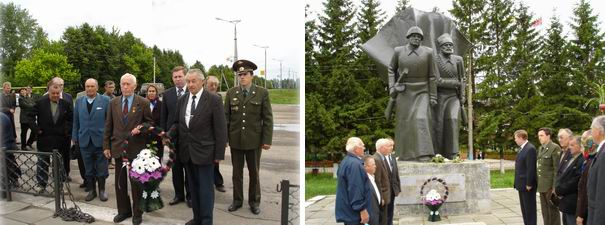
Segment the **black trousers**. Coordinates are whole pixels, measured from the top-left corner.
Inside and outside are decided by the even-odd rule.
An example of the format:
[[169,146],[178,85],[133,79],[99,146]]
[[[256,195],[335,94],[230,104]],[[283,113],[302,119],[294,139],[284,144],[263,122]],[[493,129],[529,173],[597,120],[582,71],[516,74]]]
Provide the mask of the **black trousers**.
[[393,190],[391,190],[391,194],[390,203],[386,206],[387,214],[387,225],[393,225],[394,209],[394,205],[395,197],[396,197],[393,192]]
[[523,219],[525,225],[535,225],[537,224],[536,205],[536,191],[534,187],[531,191],[518,191],[519,195],[519,197]]
[[196,165],[191,162],[186,163],[187,171],[187,177],[189,188],[191,191],[192,208],[194,216],[193,221],[194,219],[196,225],[213,225],[214,192],[213,176],[214,174],[214,164],[204,165]]
[[[24,150],[26,149],[26,146],[31,146],[35,140],[36,136],[36,132],[30,127],[29,123],[21,123],[21,131],[20,135],[21,143],[21,149]],[[28,140],[27,138],[27,131],[30,130],[30,136]]]
[[185,169],[185,165],[177,158],[176,158],[172,167],[172,180],[175,191],[175,198],[186,199],[188,200],[191,199],[191,194],[188,185],[188,181],[185,179],[187,175],[187,173]]

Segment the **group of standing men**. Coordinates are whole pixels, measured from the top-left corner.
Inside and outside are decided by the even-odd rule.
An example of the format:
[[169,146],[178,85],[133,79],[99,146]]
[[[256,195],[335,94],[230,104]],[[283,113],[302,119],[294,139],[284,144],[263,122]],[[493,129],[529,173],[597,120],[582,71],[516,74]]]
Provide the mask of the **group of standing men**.
[[514,188],[518,191],[524,224],[533,225],[537,224],[536,205],[536,192],[538,192],[544,224],[559,225],[562,220],[563,225],[583,224],[596,225],[605,223],[605,194],[596,190],[605,190],[605,161],[605,157],[599,156],[605,148],[605,116],[599,116],[593,119],[590,129],[579,135],[574,136],[572,131],[566,128],[558,130],[558,138],[559,144],[554,143],[551,139],[552,130],[548,128],[540,128],[538,132],[538,138],[541,145],[538,149],[528,141],[528,133],[524,130],[519,130],[514,133],[515,143],[520,147],[515,162],[515,173]]
[[394,199],[400,192],[400,180],[396,160],[393,154],[393,146],[394,144],[392,139],[380,139],[376,141],[376,152],[372,155],[368,155],[364,156],[365,145],[361,139],[357,137],[352,137],[348,139],[346,146],[347,154],[340,164],[337,174],[338,179],[336,197],[335,213],[337,222],[342,222],[348,225],[356,224],[387,225],[393,225]]
[[[142,211],[137,206],[143,190],[131,180],[132,203],[128,191],[128,177],[123,168],[123,156],[131,162],[152,138],[149,131],[141,129],[145,123],[161,127],[166,131],[175,130],[176,135],[170,137],[176,148],[176,158],[172,169],[175,196],[170,205],[185,201],[193,210],[193,219],[186,224],[213,224],[214,189],[225,192],[218,165],[224,158],[225,148],[230,146],[233,168],[233,201],[227,210],[236,211],[243,206],[243,167],[247,164],[250,177],[248,203],[253,214],[259,214],[261,196],[259,176],[261,151],[270,149],[272,141],[273,120],[268,91],[252,83],[256,64],[246,60],[238,60],[232,65],[241,85],[227,90],[225,103],[217,92],[217,78],[206,79],[203,71],[196,69],[188,70],[180,65],[172,70],[172,78],[175,86],[165,91],[159,113],[162,117],[154,121],[152,110],[158,104],[136,94],[137,80],[133,74],[124,74],[120,80],[121,96],[113,96],[113,91],[105,95],[98,94],[98,82],[91,78],[85,81],[85,95],[76,99],[75,106],[68,94],[63,92],[63,80],[57,77],[48,82],[48,93],[37,100],[27,115],[33,136],[37,133],[38,151],[49,152],[57,148],[63,156],[65,171],[69,173],[69,155],[70,143],[79,147],[85,170],[85,181],[88,191],[87,202],[97,197],[96,187],[98,183],[100,201],[106,201],[108,197],[105,191],[105,180],[108,176],[109,160],[115,159],[115,184],[118,213],[113,219],[116,224],[132,216],[132,224],[142,224]],[[47,184],[49,160],[48,156],[40,156],[37,172],[38,191],[43,193]],[[106,82],[106,89],[116,88],[114,82]],[[5,103],[3,94],[2,111],[10,102]],[[14,108],[6,107],[9,113],[14,113]]]

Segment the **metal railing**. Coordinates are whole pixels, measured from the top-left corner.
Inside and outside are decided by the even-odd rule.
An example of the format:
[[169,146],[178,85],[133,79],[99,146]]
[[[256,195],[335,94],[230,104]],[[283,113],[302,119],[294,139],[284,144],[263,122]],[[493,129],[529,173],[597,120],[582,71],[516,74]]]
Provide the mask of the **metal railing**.
[[61,169],[61,154],[56,150],[48,152],[9,150],[2,149],[0,152],[0,161],[5,165],[1,167],[1,181],[0,190],[6,197],[7,201],[12,201],[12,192],[46,196],[55,198],[55,211],[57,212],[60,207],[61,188],[64,180],[57,178],[61,177],[60,173]]
[[300,186],[298,185],[290,184],[290,180],[282,180],[277,186],[277,192],[282,192],[282,196],[281,203],[282,201],[281,212],[281,224],[284,225],[293,224],[299,217],[299,209],[300,203],[299,196]]

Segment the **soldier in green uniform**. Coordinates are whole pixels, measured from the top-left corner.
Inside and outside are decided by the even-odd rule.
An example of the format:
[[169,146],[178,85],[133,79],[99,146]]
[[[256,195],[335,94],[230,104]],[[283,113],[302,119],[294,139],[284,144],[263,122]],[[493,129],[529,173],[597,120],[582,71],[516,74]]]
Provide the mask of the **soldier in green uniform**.
[[540,202],[544,224],[555,225],[560,225],[561,218],[557,206],[551,204],[549,200],[554,191],[557,169],[559,165],[561,150],[560,146],[553,142],[552,143],[551,137],[552,131],[548,128],[539,128],[538,137],[541,144],[537,156],[537,171],[538,181],[537,190],[540,195]]
[[234,187],[233,194],[233,203],[228,207],[229,212],[238,210],[243,205],[243,173],[244,161],[248,165],[249,179],[250,180],[248,201],[252,214],[260,214],[260,208],[261,190],[259,179],[259,171],[260,159],[262,150],[269,150],[272,142],[273,122],[273,116],[268,91],[261,87],[252,84],[253,76],[253,71],[258,68],[255,64],[247,60],[239,60],[234,63],[232,68],[237,74],[241,85],[230,89],[226,92],[225,106],[229,143],[230,147],[233,167],[233,173],[232,178]]

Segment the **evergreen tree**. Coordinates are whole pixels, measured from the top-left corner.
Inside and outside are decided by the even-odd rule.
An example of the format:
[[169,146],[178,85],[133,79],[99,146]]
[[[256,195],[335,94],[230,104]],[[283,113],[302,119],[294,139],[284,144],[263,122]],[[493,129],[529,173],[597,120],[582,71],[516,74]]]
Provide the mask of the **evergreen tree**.
[[396,10],[395,8],[395,13],[397,13],[404,10],[409,7],[410,7],[410,3],[409,0],[398,0],[397,3]]
[[511,42],[514,29],[515,16],[513,13],[513,4],[511,0],[486,0],[487,7],[484,16],[485,16],[486,28],[489,32],[484,36],[480,42],[488,47],[488,51],[485,52],[478,58],[476,66],[477,72],[484,75],[481,82],[477,84],[476,106],[479,120],[477,139],[484,143],[490,140],[500,143],[504,143],[507,139],[505,132],[511,121],[507,114],[512,108],[512,101],[511,86],[515,76],[506,70],[506,66],[510,61],[513,49]]
[[350,0],[327,0],[324,4],[324,15],[319,16],[320,24],[317,31],[317,44],[319,51],[316,56],[320,69],[320,73],[325,74],[338,68],[344,68],[349,67],[354,58],[355,35],[355,25],[353,21],[355,13],[355,8]]
[[599,30],[598,17],[593,14],[591,5],[585,0],[581,0],[573,11],[571,28],[574,35],[571,41],[570,50],[571,52],[573,73],[573,85],[578,87],[579,95],[588,96],[593,96],[595,93],[588,88],[588,83],[593,82],[605,82],[604,70],[605,68],[603,57],[604,57],[603,46],[603,33]]

